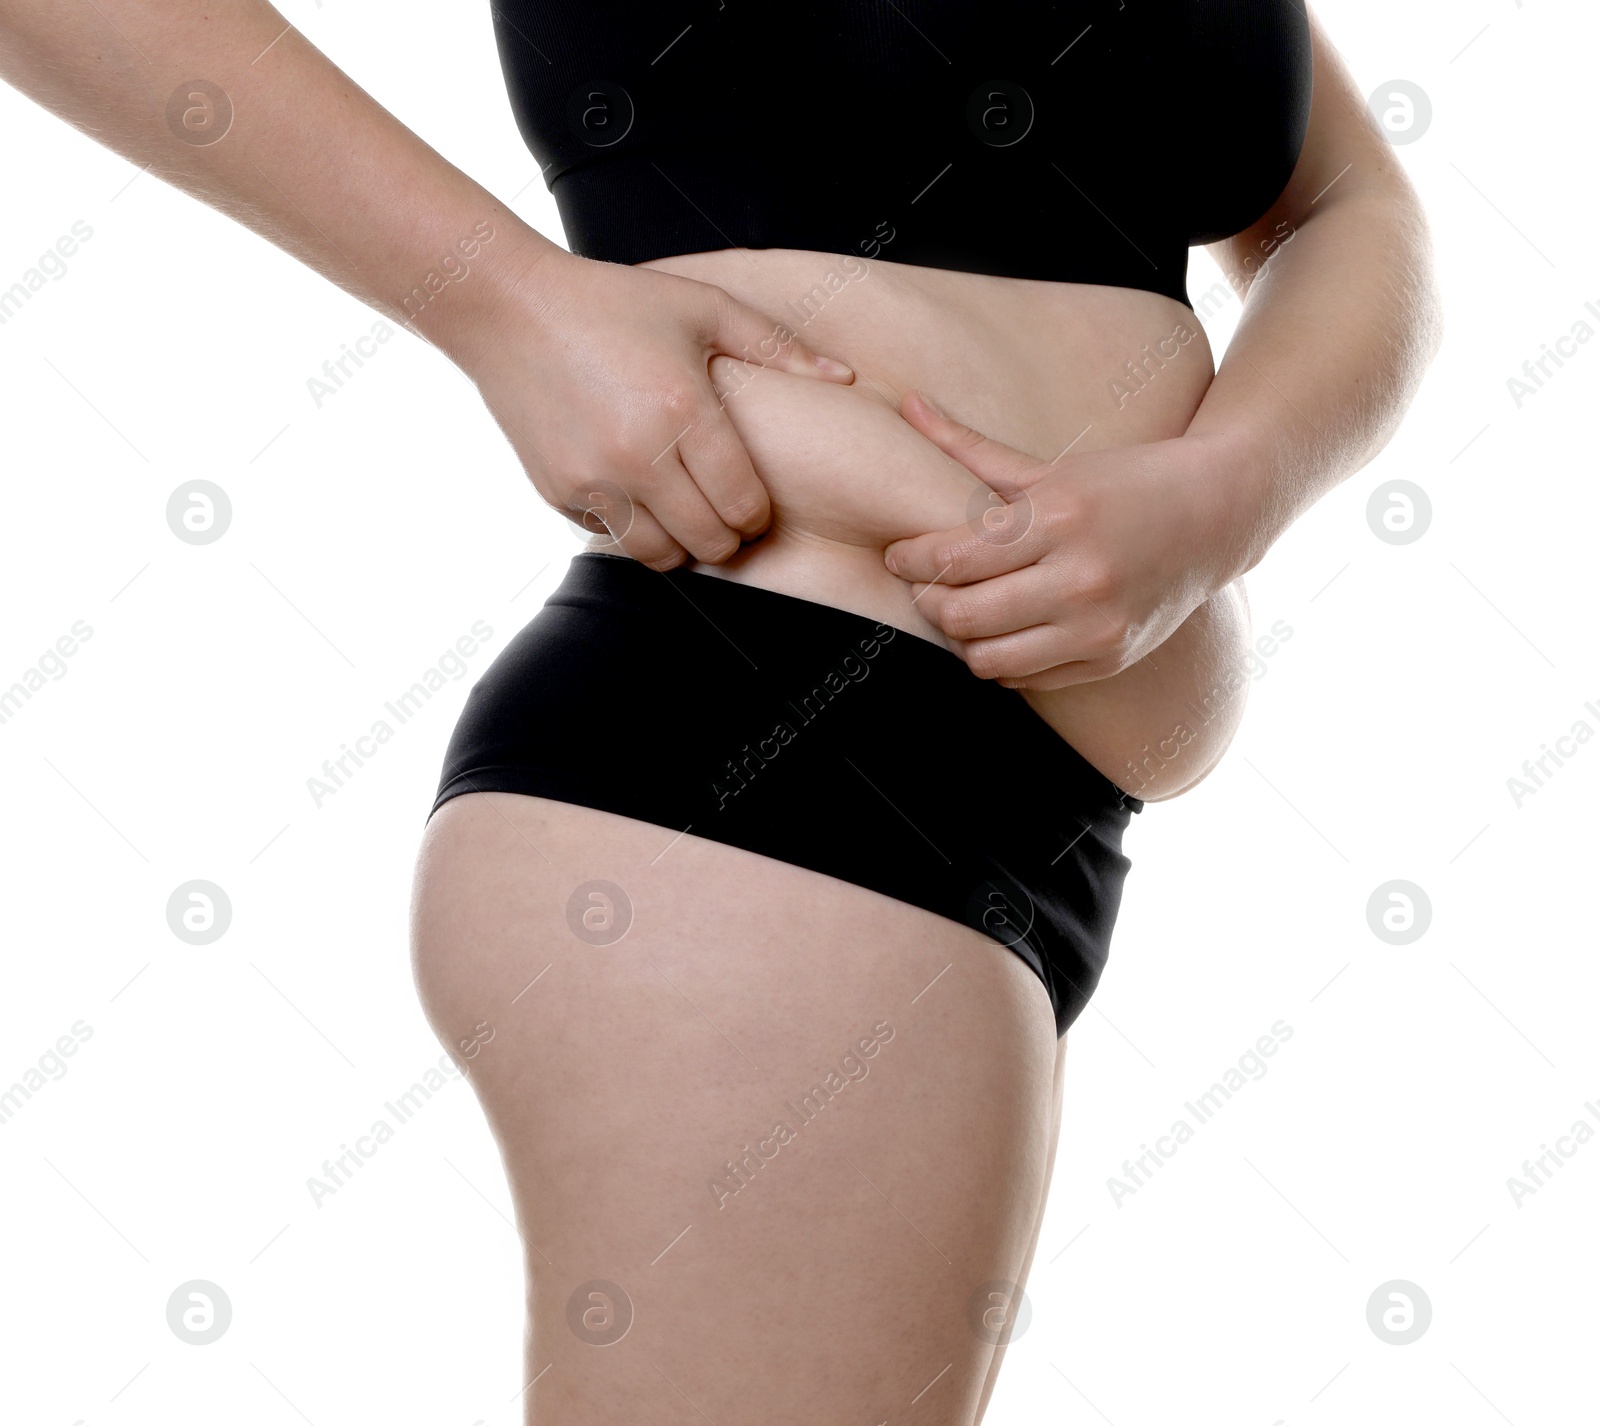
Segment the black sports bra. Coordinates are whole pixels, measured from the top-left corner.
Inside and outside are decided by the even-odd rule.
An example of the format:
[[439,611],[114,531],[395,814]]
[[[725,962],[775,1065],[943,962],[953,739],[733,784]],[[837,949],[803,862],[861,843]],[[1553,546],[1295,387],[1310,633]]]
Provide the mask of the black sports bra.
[[517,124],[553,195],[573,253],[629,265],[662,256],[735,247],[804,249],[978,273],[1147,289],[1187,304],[1187,248],[1237,234],[1262,216],[1284,189],[1304,143],[1313,86],[1309,19],[1298,0],[693,0],[666,7],[640,0],[491,0],[499,54]]

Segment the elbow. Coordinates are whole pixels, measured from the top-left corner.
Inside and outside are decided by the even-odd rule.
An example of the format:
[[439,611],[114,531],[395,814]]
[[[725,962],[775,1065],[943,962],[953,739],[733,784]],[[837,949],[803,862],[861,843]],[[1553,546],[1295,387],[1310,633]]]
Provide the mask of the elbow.
[[1427,291],[1427,303],[1426,314],[1422,321],[1424,346],[1423,361],[1430,365],[1442,348],[1445,332],[1444,307],[1442,293],[1436,282],[1430,282]]
[[1430,363],[1442,347],[1445,333],[1444,302],[1442,290],[1430,269],[1427,291],[1427,310],[1426,327],[1428,344],[1427,349],[1427,358]]
[[1420,197],[1406,175],[1399,172],[1396,176],[1398,189],[1392,202],[1395,218],[1396,272],[1402,275],[1400,296],[1407,315],[1411,338],[1409,345],[1421,366],[1429,366],[1442,347],[1445,333],[1444,296],[1438,277],[1432,230]]
[[1431,363],[1442,347],[1445,334],[1445,306],[1442,288],[1438,278],[1431,235],[1426,222],[1419,209],[1418,216],[1415,309],[1415,322],[1419,352],[1425,364]]

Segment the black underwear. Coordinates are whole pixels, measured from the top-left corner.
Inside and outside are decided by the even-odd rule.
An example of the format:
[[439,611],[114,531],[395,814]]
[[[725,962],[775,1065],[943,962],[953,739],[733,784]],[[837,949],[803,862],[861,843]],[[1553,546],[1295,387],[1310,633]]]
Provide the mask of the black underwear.
[[1021,956],[1047,988],[1059,1037],[1082,1011],[1102,972],[1130,859],[1121,851],[1121,832],[1144,801],[1123,792],[1050,729],[1016,692],[976,677],[956,654],[909,633],[838,608],[681,568],[661,574],[625,556],[586,551],[575,556],[561,585],[475,682],[448,746],[434,810],[454,796],[479,791],[515,792],[586,806],[741,848],[871,889],[978,930]]

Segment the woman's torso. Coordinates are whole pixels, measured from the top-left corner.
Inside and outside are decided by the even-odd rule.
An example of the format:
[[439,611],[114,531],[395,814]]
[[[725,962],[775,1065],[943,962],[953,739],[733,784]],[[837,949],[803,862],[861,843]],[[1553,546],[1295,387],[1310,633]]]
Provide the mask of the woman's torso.
[[[497,0],[494,27],[515,119],[556,200],[572,251],[593,259],[646,266],[717,284],[858,370],[849,389],[763,370],[726,405],[775,502],[776,529],[711,573],[842,606],[943,642],[880,559],[891,539],[963,524],[974,485],[897,414],[901,394],[916,385],[974,428],[1044,459],[1180,436],[1212,376],[1212,354],[1183,296],[1188,251],[1246,229],[1266,213],[1294,170],[1309,122],[1313,69],[1309,16],[1280,0],[973,0],[827,0],[751,5],[698,0],[670,19],[638,0]],[[1193,783],[1221,754],[1241,711],[1236,669],[1248,646],[1241,585],[1204,603],[1158,653],[1112,677],[1048,694],[1020,694],[1088,759],[1130,791],[1154,799]],[[1129,396],[1112,388],[1130,363],[1148,372]],[[732,385],[737,364],[714,360],[713,379]],[[1175,122],[1173,100],[1205,92]]]
[[[722,565],[693,563],[693,570],[844,608],[951,648],[951,641],[912,604],[913,588],[884,567],[883,550],[894,539],[964,525],[982,505],[983,486],[899,416],[900,399],[912,387],[929,393],[952,418],[1047,462],[1062,454],[1131,446],[1183,434],[1215,371],[1209,344],[1193,312],[1167,296],[1139,289],[997,277],[817,252],[731,249],[660,258],[639,264],[714,284],[856,369],[855,383],[843,387],[716,357],[711,366],[726,409],[772,499],[773,527]],[[1224,751],[1243,710],[1238,671],[1248,656],[1250,626],[1240,583],[1204,603],[1156,653],[1112,677],[1045,693],[1020,692],[1059,733],[1112,781],[1147,801],[1176,794],[1204,774]]]

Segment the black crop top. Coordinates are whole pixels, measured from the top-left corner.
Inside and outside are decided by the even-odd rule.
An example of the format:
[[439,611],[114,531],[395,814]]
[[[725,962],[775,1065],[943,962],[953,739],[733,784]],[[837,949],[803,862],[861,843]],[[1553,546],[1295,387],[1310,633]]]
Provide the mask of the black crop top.
[[1237,234],[1262,216],[1285,188],[1308,128],[1312,84],[1309,21],[1299,0],[686,0],[667,6],[640,0],[492,0],[497,45],[516,121],[554,196],[572,252],[628,265],[662,256],[735,247],[804,249],[987,274],[1149,289],[1187,304],[1187,248]]

